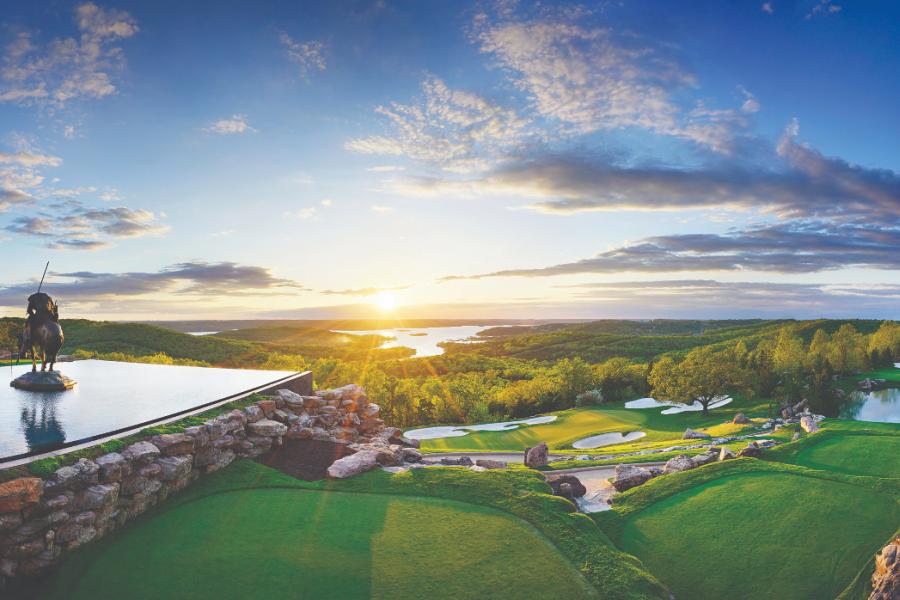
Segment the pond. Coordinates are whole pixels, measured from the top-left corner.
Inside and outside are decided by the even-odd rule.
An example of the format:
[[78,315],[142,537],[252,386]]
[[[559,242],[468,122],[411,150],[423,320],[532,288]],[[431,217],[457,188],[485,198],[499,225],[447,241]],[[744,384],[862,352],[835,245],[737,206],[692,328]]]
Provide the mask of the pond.
[[847,401],[839,408],[838,417],[853,420],[896,423],[900,423],[900,388],[886,388],[869,392],[855,391],[850,394]]
[[549,423],[557,419],[557,415],[548,415],[513,421],[475,425],[439,426],[409,430],[403,434],[407,437],[413,439],[437,439],[451,437],[459,437],[467,435],[472,431],[507,431],[516,429],[523,425],[533,425]]
[[375,330],[334,330],[335,333],[342,333],[354,335],[379,335],[391,338],[379,348],[385,349],[399,347],[407,347],[415,350],[415,357],[443,355],[444,350],[438,344],[451,341],[456,342],[477,343],[484,340],[472,339],[476,334],[489,328],[481,325],[467,325],[465,326],[406,328],[391,328]]
[[[48,451],[110,432],[161,419],[167,416],[256,389],[293,375],[290,371],[266,371],[192,367],[91,360],[57,364],[58,370],[78,382],[72,390],[61,392],[30,392],[0,384],[0,460],[28,453]],[[31,369],[30,364],[4,369],[11,379]]]

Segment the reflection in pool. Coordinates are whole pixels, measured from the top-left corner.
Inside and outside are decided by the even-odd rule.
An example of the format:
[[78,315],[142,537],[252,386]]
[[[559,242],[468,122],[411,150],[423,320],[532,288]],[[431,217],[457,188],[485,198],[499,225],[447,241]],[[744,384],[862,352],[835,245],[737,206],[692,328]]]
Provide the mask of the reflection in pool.
[[[690,405],[658,400],[651,398],[642,398],[624,403],[626,409],[641,409],[661,407],[668,407],[660,413],[667,415],[688,412],[703,411],[702,405],[696,401]],[[713,401],[709,406],[710,410],[723,406],[733,401],[732,397],[724,396],[720,396]]]
[[850,394],[847,401],[839,409],[839,418],[866,421],[900,423],[900,388],[887,388],[869,392],[855,391]]
[[[292,374],[286,371],[266,371],[192,367],[90,360],[58,364],[59,370],[77,381],[75,388],[64,392],[33,392],[0,385],[0,459],[21,454],[55,449],[70,443],[157,419],[269,384]],[[30,364],[3,370],[12,378],[30,369]]]
[[436,439],[450,437],[459,437],[467,435],[471,431],[507,431],[516,429],[521,425],[535,425],[548,423],[556,420],[557,415],[547,415],[520,420],[476,425],[441,426],[417,429],[405,432],[405,436],[412,439]]
[[600,434],[581,439],[573,443],[572,447],[576,449],[590,449],[617,444],[629,442],[646,436],[646,433],[642,431],[637,431],[624,434],[620,432],[612,432]]

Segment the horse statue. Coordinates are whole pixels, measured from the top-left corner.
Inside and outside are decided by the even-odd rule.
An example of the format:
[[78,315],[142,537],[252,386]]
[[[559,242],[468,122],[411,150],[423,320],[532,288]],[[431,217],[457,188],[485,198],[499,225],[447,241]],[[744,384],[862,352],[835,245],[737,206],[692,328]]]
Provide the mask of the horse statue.
[[28,297],[27,317],[21,340],[20,356],[26,356],[30,351],[32,362],[32,372],[36,372],[36,361],[39,354],[41,362],[41,372],[45,371],[49,361],[49,371],[53,372],[58,353],[64,342],[63,328],[58,323],[59,318],[58,307],[51,297],[45,293],[38,292]]

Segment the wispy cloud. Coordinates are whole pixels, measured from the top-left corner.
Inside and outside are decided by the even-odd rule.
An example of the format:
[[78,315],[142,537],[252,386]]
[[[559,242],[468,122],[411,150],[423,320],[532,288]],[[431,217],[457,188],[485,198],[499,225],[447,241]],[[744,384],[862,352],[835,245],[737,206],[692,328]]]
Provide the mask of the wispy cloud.
[[764,2],[761,6],[761,10],[766,13],[769,14],[774,14],[775,9],[774,8],[774,4],[771,2]]
[[380,213],[389,213],[395,210],[393,207],[382,205],[374,204],[370,207],[373,212]]
[[324,42],[314,40],[303,42],[295,41],[286,31],[279,34],[279,40],[285,50],[287,58],[296,65],[302,77],[306,78],[314,72],[321,72],[326,70],[326,64],[324,53],[326,46]]
[[102,98],[118,91],[113,79],[124,67],[124,53],[118,43],[138,33],[137,23],[128,12],[114,9],[104,9],[89,1],[75,7],[75,21],[79,37],[56,38],[44,43],[36,40],[34,34],[28,31],[21,31],[6,48],[0,73],[0,101],[27,105],[40,104],[53,108],[61,108],[71,100],[81,98]]
[[248,133],[257,131],[250,126],[245,115],[239,114],[235,114],[230,117],[215,121],[203,129],[204,132],[223,135],[230,135]]
[[392,291],[398,291],[410,288],[407,284],[406,286],[382,287],[369,287],[348,289],[334,290],[327,289],[325,290],[320,290],[318,293],[325,295],[356,296],[354,297],[365,296],[371,296],[381,292]]
[[843,7],[840,5],[834,3],[830,0],[818,0],[817,4],[804,16],[805,20],[810,20],[816,17],[835,14],[841,11]]

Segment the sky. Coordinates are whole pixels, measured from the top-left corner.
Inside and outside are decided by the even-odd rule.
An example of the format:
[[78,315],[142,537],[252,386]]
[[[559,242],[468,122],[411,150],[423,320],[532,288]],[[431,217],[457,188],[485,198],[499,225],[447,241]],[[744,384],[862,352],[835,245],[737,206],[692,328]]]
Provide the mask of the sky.
[[45,290],[58,300],[62,316],[112,319],[339,318],[386,316],[437,318],[900,318],[900,4],[886,1],[654,2],[536,3],[369,0],[361,1],[76,2],[0,0],[0,251],[4,253],[0,308],[18,316],[50,260]]

